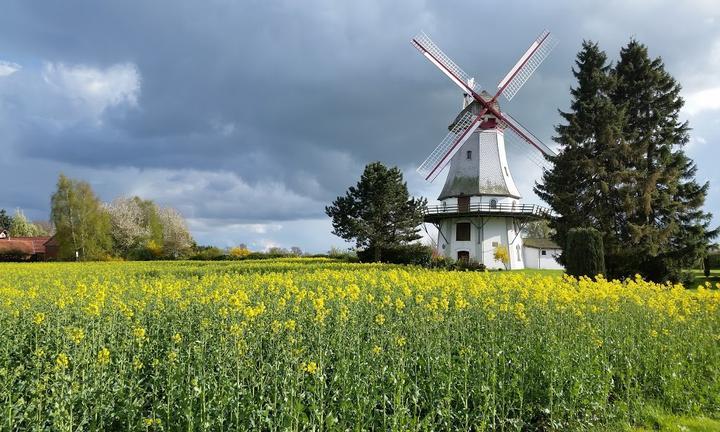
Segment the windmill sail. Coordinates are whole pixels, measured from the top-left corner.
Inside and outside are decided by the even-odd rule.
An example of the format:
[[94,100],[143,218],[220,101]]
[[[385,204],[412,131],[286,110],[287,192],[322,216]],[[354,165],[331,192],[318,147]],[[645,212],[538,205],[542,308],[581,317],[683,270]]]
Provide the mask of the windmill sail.
[[509,102],[545,59],[557,44],[557,40],[546,30],[535,40],[511,70],[501,81],[498,85],[498,92],[496,97],[502,94]]
[[516,140],[523,141],[529,144],[544,155],[554,156],[556,154],[551,148],[546,145],[526,128],[509,114],[503,111],[501,121],[503,126],[505,126],[505,130],[510,132],[511,139]]
[[450,132],[433,151],[417,170],[417,172],[424,176],[426,180],[433,181],[453,156],[478,127],[480,123],[480,117],[473,114],[468,110],[456,123]]
[[481,90],[480,86],[476,84],[474,79],[464,71],[451,59],[424,33],[421,33],[411,40],[413,45],[427,58],[434,64],[465,92],[469,94],[477,93]]

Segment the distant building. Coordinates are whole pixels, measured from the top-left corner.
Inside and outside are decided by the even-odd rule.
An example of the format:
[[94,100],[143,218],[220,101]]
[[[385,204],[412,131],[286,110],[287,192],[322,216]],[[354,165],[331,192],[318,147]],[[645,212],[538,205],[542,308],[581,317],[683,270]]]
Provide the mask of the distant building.
[[59,246],[54,236],[26,237],[11,237],[7,230],[0,230],[0,260],[5,261],[40,261],[53,260],[57,259]]
[[525,268],[542,269],[553,269],[562,270],[565,268],[556,260],[562,250],[556,243],[549,239],[529,238],[523,239],[523,251],[525,264]]

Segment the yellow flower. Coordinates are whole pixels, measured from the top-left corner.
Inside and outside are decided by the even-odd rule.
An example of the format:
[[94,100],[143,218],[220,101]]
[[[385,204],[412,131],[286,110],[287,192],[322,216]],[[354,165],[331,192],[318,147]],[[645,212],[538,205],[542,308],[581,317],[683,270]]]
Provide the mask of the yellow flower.
[[142,327],[135,327],[133,330],[133,334],[136,339],[140,342],[142,342],[146,340],[146,329]]
[[45,351],[43,350],[45,349],[39,348],[34,351],[34,355],[39,358],[43,358],[45,355]]
[[63,369],[67,368],[69,364],[69,360],[66,354],[62,353],[61,353],[57,355],[55,363],[56,363],[56,369]]
[[98,352],[97,359],[98,364],[103,365],[107,365],[110,361],[110,352],[108,348],[104,347]]
[[290,320],[285,321],[284,326],[288,331],[295,331],[296,327],[296,321],[292,319],[288,319]]
[[342,322],[347,322],[349,318],[349,309],[346,305],[342,304],[340,308],[339,317]]
[[181,342],[182,340],[182,335],[178,333],[175,333],[171,338],[173,342],[177,344]]
[[46,317],[47,316],[43,313],[36,313],[33,319],[34,324],[39,325],[40,325],[45,321]]
[[376,345],[372,348],[372,350],[373,354],[378,355],[384,350],[380,347],[381,346]]
[[71,341],[75,343],[76,344],[80,344],[83,339],[84,339],[85,335],[83,329],[79,328],[72,328],[68,330],[68,335]]
[[385,321],[385,316],[382,314],[377,314],[375,318],[375,323],[378,325],[383,325]]
[[306,372],[312,375],[316,374],[318,370],[318,367],[316,362],[312,361],[307,363],[303,363],[302,369]]
[[406,338],[401,336],[398,336],[395,340],[396,344],[401,347],[405,346],[406,344]]
[[167,357],[168,361],[172,363],[176,362],[178,355],[176,351],[173,350],[168,352]]
[[145,418],[143,419],[143,423],[145,427],[158,427],[162,426],[162,422],[161,419],[152,417],[154,418]]
[[279,333],[283,326],[278,320],[273,320],[271,324],[271,328],[272,332],[276,334]]
[[133,359],[132,365],[134,370],[138,370],[142,369],[143,365],[139,358],[135,357]]

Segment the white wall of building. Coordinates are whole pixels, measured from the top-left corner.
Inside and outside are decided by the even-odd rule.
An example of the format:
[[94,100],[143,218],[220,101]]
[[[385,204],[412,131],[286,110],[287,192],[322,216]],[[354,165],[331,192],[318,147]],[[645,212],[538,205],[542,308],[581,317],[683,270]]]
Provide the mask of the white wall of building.
[[562,249],[542,249],[533,247],[523,246],[525,267],[535,269],[545,269],[564,270],[564,267],[559,263],[557,261],[556,257],[560,255]]
[[[468,218],[455,218],[443,220],[440,226],[440,232],[438,240],[439,249],[447,258],[458,259],[458,252],[465,251],[469,253],[471,259],[482,263],[489,268],[505,268],[502,262],[494,259],[495,247],[501,244],[507,246],[510,257],[509,269],[520,269],[525,268],[522,251],[522,238],[518,234],[520,227],[514,223],[512,217],[470,217]],[[471,223],[470,241],[458,241],[456,237],[457,223]]]

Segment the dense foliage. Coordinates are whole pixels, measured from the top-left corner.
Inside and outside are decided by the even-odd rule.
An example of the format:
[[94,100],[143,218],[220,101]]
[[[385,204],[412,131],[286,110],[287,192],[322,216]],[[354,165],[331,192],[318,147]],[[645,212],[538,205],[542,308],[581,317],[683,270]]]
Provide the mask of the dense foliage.
[[277,260],[279,261],[22,264],[4,264],[0,270],[0,419],[7,430],[483,430],[583,429],[617,419],[633,419],[647,402],[672,411],[720,413],[720,292],[628,280],[624,283],[514,272],[448,272],[378,265],[344,264],[326,260]]
[[56,230],[55,237],[59,245],[59,258],[67,260],[77,259],[82,260],[91,260],[104,259],[109,255],[112,243],[110,217],[103,209],[101,202],[87,182],[68,178],[61,174],[57,183],[57,188],[51,198],[51,218]]
[[49,233],[41,223],[34,223],[29,221],[21,210],[17,209],[14,216],[8,216],[6,209],[0,209],[0,230],[7,230],[11,237],[29,237],[50,235]]
[[98,260],[114,258],[133,259],[174,259],[186,257],[190,254],[194,243],[184,219],[176,209],[159,206],[151,200],[145,200],[137,196],[129,198],[121,197],[105,204],[101,202],[87,182],[69,178],[61,174],[57,184],[57,189],[51,199],[51,217],[56,230],[55,237],[59,245],[59,260],[76,260],[76,252],[78,260]]
[[18,209],[13,217],[12,217],[9,229],[11,237],[29,237],[44,236],[48,234],[40,225],[31,222],[27,219],[22,211]]
[[[564,246],[569,229],[580,227],[594,227],[603,233],[606,269],[609,277],[631,277],[637,273],[653,280],[677,280],[681,269],[693,267],[706,252],[707,247],[719,230],[709,228],[711,215],[701,210],[710,185],[697,183],[694,178],[696,167],[684,152],[683,147],[689,140],[689,124],[680,121],[679,114],[684,102],[680,96],[681,87],[665,69],[661,59],[651,59],[645,46],[633,40],[621,50],[619,62],[613,68],[596,43],[584,42],[573,72],[578,84],[571,91],[572,100],[569,112],[560,112],[565,122],[557,126],[555,141],[561,145],[560,154],[551,158],[554,169],[545,172],[541,183],[536,186],[536,191],[560,216],[550,223],[555,232],[552,239]],[[567,265],[567,251],[559,259]]]
[[[382,261],[387,263],[417,265],[426,267],[430,265],[433,251],[430,246],[417,243],[402,245],[391,247],[382,248],[381,253]],[[376,261],[375,251],[372,249],[357,251],[357,256],[360,262],[372,262]]]
[[3,208],[4,209],[0,209],[0,230],[9,230],[12,223],[12,217],[8,215],[6,210]]
[[397,167],[388,168],[378,161],[367,165],[357,185],[349,188],[345,196],[339,196],[332,204],[325,209],[327,215],[332,218],[333,234],[349,241],[355,241],[357,248],[373,250],[374,261],[382,261],[382,249],[394,248],[419,239],[419,226],[423,220],[422,212],[426,205],[426,201],[423,197],[418,199],[410,197],[401,172]]
[[566,253],[566,272],[570,275],[578,277],[581,276],[588,276],[592,277],[605,273],[604,254],[603,249],[602,234],[594,228],[573,228],[568,231],[566,245],[564,249]]

